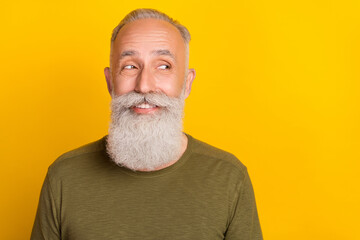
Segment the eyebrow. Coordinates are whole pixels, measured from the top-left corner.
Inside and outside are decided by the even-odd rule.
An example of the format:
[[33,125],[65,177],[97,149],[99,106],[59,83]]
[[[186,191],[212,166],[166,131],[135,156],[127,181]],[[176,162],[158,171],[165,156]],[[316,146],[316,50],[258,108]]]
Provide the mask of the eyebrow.
[[123,51],[120,56],[120,60],[127,56],[130,56],[139,55],[139,53],[133,50],[125,50],[127,51]]
[[[155,50],[151,52],[152,55],[161,56],[168,56],[174,60],[174,61],[176,60],[174,54],[172,54],[169,50],[163,49],[159,49],[161,50]],[[140,53],[134,50],[126,50],[122,52],[120,56],[120,60],[128,56],[138,56],[139,54]]]
[[158,50],[152,51],[152,54],[159,56],[163,55],[171,57],[174,61],[176,60],[174,55],[168,50],[164,49],[162,49]]

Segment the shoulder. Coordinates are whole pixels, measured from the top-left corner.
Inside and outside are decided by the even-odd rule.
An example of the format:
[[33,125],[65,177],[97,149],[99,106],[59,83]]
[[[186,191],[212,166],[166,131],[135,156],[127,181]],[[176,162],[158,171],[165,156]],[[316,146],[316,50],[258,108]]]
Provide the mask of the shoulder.
[[205,159],[206,159],[206,162],[211,163],[221,164],[223,168],[230,168],[235,169],[239,171],[243,174],[246,175],[247,173],[247,169],[245,165],[234,155],[231,153],[213,146],[209,144],[202,141],[196,139],[188,135],[189,140],[191,141],[192,147],[192,153],[198,157]]
[[98,160],[106,155],[106,149],[105,145],[106,141],[106,136],[98,140],[87,144],[65,153],[60,156],[50,165],[48,170],[49,174],[55,175],[64,174],[70,174],[75,171],[78,171],[84,168],[84,167],[94,165]]
[[98,140],[87,144],[70,151],[65,153],[58,157],[58,158],[55,162],[67,161],[65,160],[67,159],[75,158],[77,157],[93,153],[101,151],[103,151],[105,146],[105,142],[106,137],[104,137]]

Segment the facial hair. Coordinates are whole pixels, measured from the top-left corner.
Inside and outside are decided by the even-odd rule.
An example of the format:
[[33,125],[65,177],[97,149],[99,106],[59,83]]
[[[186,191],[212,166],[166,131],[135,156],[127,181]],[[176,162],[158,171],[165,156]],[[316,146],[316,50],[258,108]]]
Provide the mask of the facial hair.
[[[111,103],[111,120],[107,142],[107,151],[110,157],[117,165],[122,166],[135,171],[153,171],[160,167],[178,159],[182,152],[182,140],[183,136],[182,129],[183,125],[182,121],[184,106],[184,92],[183,90],[181,96],[177,98],[168,97],[165,93],[149,93],[143,94],[132,92],[119,96],[113,97]],[[147,114],[140,114],[133,112],[132,107],[145,103],[159,107],[155,112]]]

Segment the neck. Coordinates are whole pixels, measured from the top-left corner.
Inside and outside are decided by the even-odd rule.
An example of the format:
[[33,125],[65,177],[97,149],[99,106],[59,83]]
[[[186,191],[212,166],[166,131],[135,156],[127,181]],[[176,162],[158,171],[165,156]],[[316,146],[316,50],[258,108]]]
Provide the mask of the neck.
[[[182,135],[181,150],[180,154],[175,160],[171,161],[170,162],[160,166],[157,168],[150,171],[157,171],[168,167],[176,163],[181,157],[184,153],[186,149],[188,144],[188,140],[187,136],[183,133]],[[145,169],[139,169],[138,171],[148,172],[151,170]]]

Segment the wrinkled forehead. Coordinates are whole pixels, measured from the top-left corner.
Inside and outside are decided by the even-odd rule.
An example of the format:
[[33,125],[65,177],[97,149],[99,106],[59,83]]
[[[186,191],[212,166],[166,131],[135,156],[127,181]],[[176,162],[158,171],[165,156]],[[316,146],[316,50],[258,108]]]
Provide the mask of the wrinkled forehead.
[[118,52],[118,53],[133,47],[141,48],[142,47],[153,50],[162,49],[167,49],[172,52],[176,55],[185,53],[185,43],[179,31],[176,27],[169,23],[163,20],[155,19],[140,19],[127,24],[121,28],[114,42],[113,47],[113,51]]

